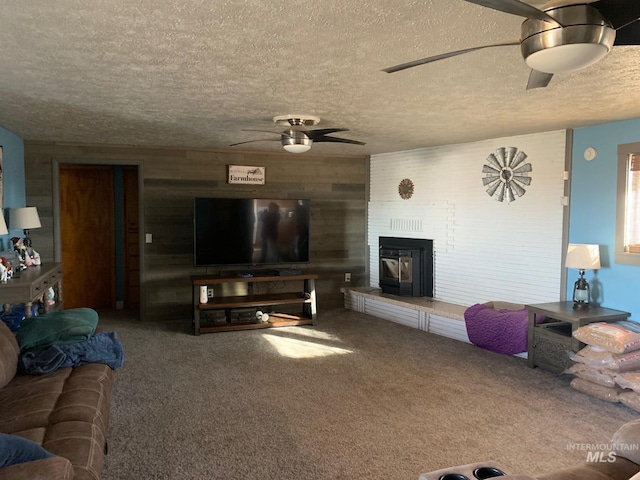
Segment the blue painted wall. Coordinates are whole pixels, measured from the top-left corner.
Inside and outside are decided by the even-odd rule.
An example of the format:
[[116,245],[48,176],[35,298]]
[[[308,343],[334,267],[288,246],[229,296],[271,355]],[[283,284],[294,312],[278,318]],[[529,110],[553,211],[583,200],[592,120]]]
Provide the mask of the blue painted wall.
[[[600,244],[602,269],[595,271],[587,271],[585,277],[597,295],[596,300],[606,307],[632,312],[631,320],[640,321],[640,266],[619,265],[614,263],[614,249],[616,225],[617,165],[617,148],[619,144],[640,142],[640,118],[584,128],[575,129],[572,158],[569,243]],[[569,300],[571,297],[574,283],[578,276],[577,270],[568,270],[567,289]],[[594,147],[599,154],[593,161],[585,161],[583,154],[586,147]]]
[[[0,144],[3,148],[3,195],[2,212],[5,216],[5,220],[8,226],[8,217],[7,213],[9,208],[17,208],[26,206],[24,152],[24,144],[22,139],[13,133],[1,127],[0,128]],[[0,252],[9,247],[9,238],[12,236],[22,236],[22,231],[16,230],[10,230],[8,235],[0,236]]]

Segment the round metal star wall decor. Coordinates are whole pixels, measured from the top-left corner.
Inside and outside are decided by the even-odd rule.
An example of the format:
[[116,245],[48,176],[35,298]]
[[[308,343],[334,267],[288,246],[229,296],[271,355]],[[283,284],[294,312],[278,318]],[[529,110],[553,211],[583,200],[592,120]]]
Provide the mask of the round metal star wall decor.
[[410,199],[414,192],[414,184],[410,179],[406,178],[401,180],[398,186],[398,190],[399,194],[402,199]]
[[531,184],[532,179],[529,175],[532,171],[532,167],[530,163],[524,163],[527,157],[525,153],[519,150],[515,147],[501,147],[487,157],[486,162],[482,169],[484,175],[482,181],[488,195],[498,201],[509,203],[515,201],[517,197],[522,197],[526,192],[525,187]]

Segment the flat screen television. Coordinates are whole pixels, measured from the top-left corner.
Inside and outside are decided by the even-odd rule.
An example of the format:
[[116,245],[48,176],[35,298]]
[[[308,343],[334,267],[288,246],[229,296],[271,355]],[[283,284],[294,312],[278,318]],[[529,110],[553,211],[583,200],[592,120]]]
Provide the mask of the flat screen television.
[[209,198],[195,197],[194,202],[194,266],[254,265],[273,265],[309,262],[310,251],[309,240],[310,210],[310,199],[217,198]]

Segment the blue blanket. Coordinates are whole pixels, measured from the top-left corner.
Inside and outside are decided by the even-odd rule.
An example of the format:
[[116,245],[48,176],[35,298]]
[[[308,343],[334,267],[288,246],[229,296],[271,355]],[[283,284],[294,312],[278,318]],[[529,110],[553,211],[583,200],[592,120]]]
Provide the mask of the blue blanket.
[[103,332],[92,335],[88,340],[60,345],[53,345],[40,349],[33,349],[22,352],[20,356],[19,367],[21,374],[43,374],[50,373],[62,367],[73,367],[89,363],[102,363],[108,365],[114,370],[122,366],[124,359],[124,350],[116,332]]

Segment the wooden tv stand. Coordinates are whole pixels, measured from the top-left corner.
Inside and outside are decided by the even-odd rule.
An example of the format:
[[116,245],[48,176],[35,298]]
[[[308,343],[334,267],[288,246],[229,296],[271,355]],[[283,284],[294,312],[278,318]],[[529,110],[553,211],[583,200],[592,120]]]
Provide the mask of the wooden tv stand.
[[[297,325],[313,324],[317,313],[315,285],[316,274],[284,275],[228,276],[218,274],[214,275],[195,275],[191,276],[193,301],[193,322],[194,336],[203,333],[237,330],[255,329]],[[254,307],[261,308],[266,306],[281,305],[302,304],[302,311],[300,315],[280,314],[270,315],[268,322],[261,322],[256,319],[244,323],[232,321],[231,311],[237,309]],[[207,303],[200,303],[200,286],[210,287],[217,284],[242,283],[247,284],[247,295],[225,296],[209,298]],[[282,292],[258,294],[253,293],[254,283],[269,282],[297,282],[303,282],[303,289],[296,292]],[[201,312],[212,311],[224,311],[224,319],[214,325],[202,325]]]

